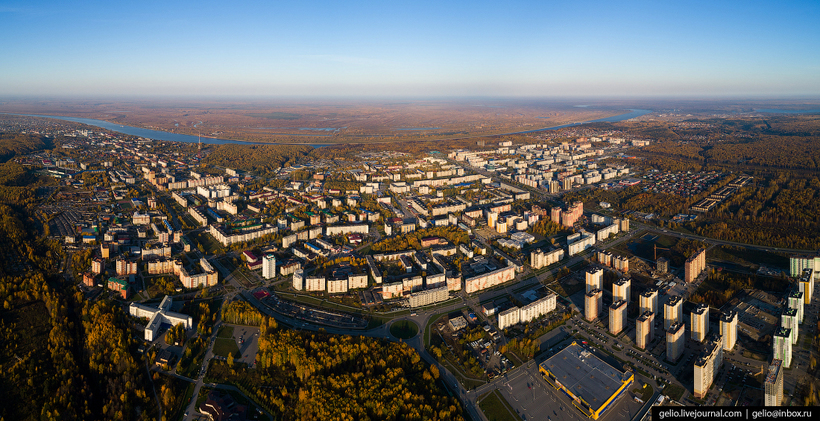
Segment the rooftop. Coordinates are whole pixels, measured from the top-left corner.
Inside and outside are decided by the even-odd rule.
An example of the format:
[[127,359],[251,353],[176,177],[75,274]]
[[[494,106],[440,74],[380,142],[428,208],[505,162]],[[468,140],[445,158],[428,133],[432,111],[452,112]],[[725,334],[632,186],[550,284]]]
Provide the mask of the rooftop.
[[789,338],[791,333],[791,329],[789,328],[785,328],[781,327],[777,329],[776,330],[774,334],[775,337]]
[[721,314],[721,321],[726,322],[732,322],[732,321],[737,319],[737,314],[734,310],[728,310]]
[[777,377],[780,370],[782,366],[783,361],[779,359],[773,359],[771,364],[769,365],[767,375],[764,383],[771,384],[775,383]]
[[611,366],[580,345],[574,343],[541,364],[542,368],[550,372],[563,387],[585,400],[595,412],[623,385],[632,374],[623,372]]

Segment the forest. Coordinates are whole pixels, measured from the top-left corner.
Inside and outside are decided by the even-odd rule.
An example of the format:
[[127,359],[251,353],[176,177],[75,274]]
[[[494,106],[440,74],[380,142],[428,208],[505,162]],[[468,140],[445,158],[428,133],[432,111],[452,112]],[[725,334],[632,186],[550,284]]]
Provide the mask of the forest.
[[646,160],[645,164],[661,169],[673,171],[711,169],[733,169],[741,167],[748,169],[777,169],[820,170],[820,149],[816,146],[820,135],[820,117],[813,115],[786,115],[761,118],[711,119],[694,119],[683,122],[665,122],[615,123],[610,126],[628,130],[630,134],[646,137],[654,141],[649,146],[630,152]]
[[392,252],[412,249],[421,250],[421,239],[427,237],[441,237],[456,245],[469,243],[469,236],[462,230],[455,226],[444,226],[424,229],[393,237],[386,238],[372,245],[371,250],[374,252]]
[[804,177],[792,175],[786,172],[778,172],[776,176],[760,180],[753,185],[743,188],[716,209],[691,226],[697,234],[723,240],[793,249],[815,250],[820,248],[820,202],[820,179],[816,177]]
[[226,376],[238,378],[252,378],[259,384],[247,384],[255,399],[271,410],[280,414],[282,420],[360,420],[369,419],[392,420],[454,420],[463,419],[461,406],[457,399],[447,396],[440,385],[438,369],[422,361],[418,353],[406,344],[359,336],[334,335],[321,332],[296,331],[278,327],[274,321],[266,318],[261,325],[259,341],[258,366],[259,377],[249,377],[240,372],[247,369],[232,367],[224,372]]
[[3,395],[3,403],[0,407],[0,418],[7,420],[98,419],[157,419],[157,409],[142,360],[134,358],[137,343],[132,339],[127,316],[118,305],[106,301],[88,302],[74,285],[65,283],[57,271],[59,262],[63,259],[60,245],[35,237],[34,232],[26,229],[27,216],[7,206],[0,206],[0,242],[32,266],[25,274],[10,276],[4,266],[0,279],[0,300],[4,301],[0,314],[0,362],[0,391]]
[[0,133],[0,162],[5,162],[17,155],[27,154],[36,151],[44,149],[48,146],[47,142],[39,136],[33,135],[13,133]]
[[212,166],[218,166],[249,171],[257,171],[260,175],[268,177],[270,173],[277,170],[281,167],[293,165],[299,161],[299,159],[309,155],[313,148],[309,146],[269,145],[250,145],[224,144],[215,146],[208,156],[203,159],[203,163]]

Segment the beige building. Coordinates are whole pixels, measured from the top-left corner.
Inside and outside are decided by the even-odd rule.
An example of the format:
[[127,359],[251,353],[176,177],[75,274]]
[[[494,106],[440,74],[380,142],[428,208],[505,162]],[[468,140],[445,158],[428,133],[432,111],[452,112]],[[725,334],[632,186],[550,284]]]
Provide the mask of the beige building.
[[449,291],[446,285],[443,286],[411,294],[408,298],[408,303],[410,307],[417,307],[427,305],[446,300],[449,298]]
[[621,278],[613,283],[613,301],[622,300],[626,301],[627,305],[631,298],[631,278]]
[[683,301],[680,296],[670,296],[664,305],[664,329],[668,330],[672,324],[678,323],[683,324],[683,317],[682,307]]
[[635,342],[637,347],[642,349],[646,349],[653,339],[654,321],[654,313],[650,311],[645,311],[636,319],[636,338]]
[[603,269],[599,268],[590,268],[585,271],[586,292],[596,289],[603,289]]
[[709,307],[704,304],[699,304],[697,308],[692,311],[690,318],[690,326],[692,339],[698,342],[703,342],[705,339],[709,331]]
[[500,331],[510,326],[517,324],[520,320],[520,309],[517,307],[513,307],[503,311],[498,314],[498,327]]
[[609,308],[609,332],[614,335],[618,335],[622,331],[626,321],[627,303],[623,300],[617,300]]
[[650,288],[640,294],[639,301],[640,299],[639,308],[639,314],[643,313],[647,311],[657,314],[658,306],[658,289],[654,287],[650,287]]
[[706,267],[705,259],[706,251],[705,249],[700,249],[692,256],[685,261],[684,268],[685,276],[684,278],[685,282],[690,283],[694,281]]
[[723,362],[723,355],[722,338],[718,337],[713,340],[707,341],[704,351],[694,364],[694,396],[699,399],[703,398],[708,392]]
[[666,336],[667,352],[667,360],[675,362],[680,358],[684,350],[685,342],[685,325],[682,323],[673,323],[667,330]]
[[728,310],[721,315],[720,324],[720,333],[723,340],[723,347],[724,351],[729,351],[733,349],[735,345],[737,337],[738,313],[732,310]]
[[585,298],[585,316],[586,320],[591,322],[595,320],[599,317],[602,305],[602,301],[603,293],[601,289],[598,289],[587,292]]
[[530,262],[531,266],[535,269],[539,269],[548,266],[557,262],[564,258],[564,251],[561,247],[556,249],[551,251],[545,252],[540,249],[535,250],[531,252],[530,257]]

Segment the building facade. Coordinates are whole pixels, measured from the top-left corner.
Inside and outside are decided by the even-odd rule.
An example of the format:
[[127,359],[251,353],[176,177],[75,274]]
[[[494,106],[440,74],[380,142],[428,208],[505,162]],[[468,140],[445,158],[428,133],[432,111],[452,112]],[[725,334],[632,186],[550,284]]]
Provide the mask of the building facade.
[[599,317],[602,304],[603,290],[597,289],[587,292],[585,296],[585,316],[586,320],[591,322],[595,320]]
[[272,279],[276,277],[276,258],[274,254],[269,254],[262,257],[263,258],[262,275],[264,279]]
[[707,342],[703,352],[694,364],[694,396],[699,399],[703,398],[708,392],[723,362],[723,354],[722,339],[718,337]]
[[586,292],[596,289],[603,289],[603,269],[599,268],[590,268],[586,270],[585,275]]
[[613,297],[613,301],[623,300],[628,303],[631,299],[631,278],[621,278],[614,282],[613,283],[613,289],[612,293]]
[[646,349],[653,339],[654,327],[654,313],[650,311],[644,311],[636,320],[636,346],[642,349]]
[[779,327],[775,332],[773,336],[773,358],[778,359],[783,361],[782,367],[789,368],[790,366],[792,354],[791,329]]
[[677,362],[683,354],[685,343],[685,325],[682,323],[674,323],[666,330],[667,359],[673,362]]
[[614,335],[618,335],[623,329],[626,321],[627,303],[623,300],[616,300],[609,308],[609,332]]
[[658,293],[658,289],[654,287],[650,287],[650,288],[643,292],[641,294],[639,298],[640,301],[639,306],[639,314],[647,311],[657,314]]
[[720,333],[723,339],[723,347],[724,351],[729,351],[733,349],[735,345],[737,336],[738,314],[732,310],[728,310],[721,315],[720,324]]
[[765,395],[764,406],[781,406],[783,399],[783,361],[778,359],[773,359],[772,363],[769,365],[764,383]]
[[682,305],[683,301],[680,296],[670,296],[664,305],[664,329],[668,330],[672,324],[676,323],[683,324],[683,316]]
[[692,339],[698,342],[703,342],[705,339],[709,331],[709,307],[704,304],[699,304],[697,308],[692,311],[690,321],[690,326],[692,333]]

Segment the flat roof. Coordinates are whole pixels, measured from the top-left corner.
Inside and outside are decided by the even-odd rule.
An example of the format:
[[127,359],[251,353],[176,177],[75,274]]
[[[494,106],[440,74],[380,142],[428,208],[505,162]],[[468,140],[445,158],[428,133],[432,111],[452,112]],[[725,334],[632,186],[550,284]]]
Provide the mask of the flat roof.
[[774,384],[782,365],[782,360],[778,359],[773,359],[771,364],[769,365],[767,375],[764,383]]
[[602,407],[604,403],[620,389],[629,375],[611,366],[580,345],[573,343],[539,365],[545,370],[551,373],[561,385],[575,395],[582,398],[596,412]]

